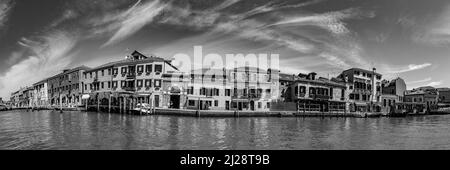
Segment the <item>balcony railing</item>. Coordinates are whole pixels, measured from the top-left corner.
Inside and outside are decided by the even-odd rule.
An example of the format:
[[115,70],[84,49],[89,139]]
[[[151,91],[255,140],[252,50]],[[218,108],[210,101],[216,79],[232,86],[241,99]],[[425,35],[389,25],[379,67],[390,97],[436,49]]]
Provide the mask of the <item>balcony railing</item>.
[[136,88],[134,87],[124,87],[123,89],[126,91],[136,91]]
[[326,95],[311,94],[310,93],[310,98],[314,99],[315,100],[329,100],[332,98],[330,96]]
[[126,75],[126,78],[129,79],[135,79],[136,78],[136,74],[130,74],[130,73]]

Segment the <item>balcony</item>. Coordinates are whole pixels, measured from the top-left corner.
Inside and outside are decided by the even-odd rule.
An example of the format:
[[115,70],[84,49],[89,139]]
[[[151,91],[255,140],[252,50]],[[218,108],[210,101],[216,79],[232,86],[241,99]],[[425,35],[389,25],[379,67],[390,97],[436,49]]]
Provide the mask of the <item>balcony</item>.
[[329,100],[332,98],[330,96],[324,95],[310,94],[310,98],[314,99],[315,100]]
[[136,74],[130,74],[130,73],[126,75],[126,79],[136,79]]
[[123,89],[126,91],[132,92],[136,91],[136,88],[134,87],[124,87]]

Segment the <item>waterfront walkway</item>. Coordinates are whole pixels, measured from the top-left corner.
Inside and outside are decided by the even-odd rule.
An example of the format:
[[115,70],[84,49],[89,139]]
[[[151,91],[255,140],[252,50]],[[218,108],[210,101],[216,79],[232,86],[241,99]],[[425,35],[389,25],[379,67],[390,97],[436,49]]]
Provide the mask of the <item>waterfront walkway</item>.
[[[176,109],[153,109],[151,114],[146,114],[141,112],[133,111],[122,112],[121,114],[149,115],[163,115],[172,116],[195,117],[351,117],[360,118],[383,117],[388,117],[391,115],[385,115],[381,113],[354,112],[347,113],[337,112],[335,113],[331,112],[327,113],[315,112],[307,112],[299,111],[301,112],[289,111],[229,111],[207,110],[198,110]],[[42,110],[61,110],[61,107],[42,107],[36,108],[24,107],[19,108],[12,108],[12,110],[25,110],[29,111]],[[410,113],[402,116],[412,116],[435,115],[441,115],[450,114],[450,112],[435,112],[437,113],[426,114],[420,113],[414,114]],[[62,107],[62,111],[86,111],[86,109],[81,107],[75,108]],[[108,113],[108,110],[103,109],[99,111]],[[121,113],[113,109],[111,113]],[[88,109],[88,111],[95,111],[97,110]]]

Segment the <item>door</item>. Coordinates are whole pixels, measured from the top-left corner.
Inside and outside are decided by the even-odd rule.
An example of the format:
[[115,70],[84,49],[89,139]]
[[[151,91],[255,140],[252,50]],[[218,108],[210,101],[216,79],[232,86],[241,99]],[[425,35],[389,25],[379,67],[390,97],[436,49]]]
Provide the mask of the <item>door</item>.
[[178,95],[171,95],[170,100],[170,108],[176,109],[180,109],[180,96]]
[[253,111],[255,111],[255,103],[256,102],[252,101],[250,103],[250,109]]
[[155,107],[159,107],[159,101],[160,103],[159,99],[159,95],[156,95],[154,96],[155,100]]

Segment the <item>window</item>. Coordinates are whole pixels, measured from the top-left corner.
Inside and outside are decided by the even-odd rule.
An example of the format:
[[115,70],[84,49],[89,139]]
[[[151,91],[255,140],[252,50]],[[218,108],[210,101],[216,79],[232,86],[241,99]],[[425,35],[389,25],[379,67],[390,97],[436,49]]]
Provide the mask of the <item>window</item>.
[[144,66],[143,65],[139,65],[137,68],[137,72],[139,73],[143,73],[144,71]]
[[84,73],[84,78],[87,79],[87,75],[88,74]]
[[90,78],[92,79],[92,71],[90,74]]
[[126,87],[126,81],[121,81],[121,86],[122,88]]
[[189,100],[188,102],[188,106],[195,106],[196,102],[195,100]]
[[219,106],[219,101],[217,100],[214,101],[214,106],[217,107]]
[[193,95],[194,87],[192,87],[192,86],[187,89],[187,94]]
[[353,88],[353,86],[349,86],[349,89],[352,90]]
[[111,82],[108,82],[108,89],[111,88]]
[[118,68],[114,68],[113,70],[113,74],[116,75],[118,74]]
[[103,77],[104,75],[104,70],[101,71],[102,75]]
[[152,71],[152,65],[146,65],[146,73],[151,73]]
[[262,103],[260,102],[258,102],[258,108],[261,109],[262,107]]
[[220,92],[219,89],[214,89],[214,95],[212,96],[219,96]]
[[157,72],[162,73],[162,65],[155,65],[155,72],[156,72],[159,73]]
[[101,82],[101,88],[104,89],[104,82]]
[[121,73],[124,74],[128,73],[127,72],[127,68],[126,67],[122,67],[121,69]]
[[270,106],[271,106],[269,102],[267,104],[267,108],[271,109],[270,108]]
[[225,89],[225,96],[231,96],[231,89]]
[[118,86],[118,82],[117,81],[113,81],[112,86],[114,87],[112,88],[117,88]]
[[151,81],[152,80],[149,79],[145,80],[145,87],[151,87]]
[[111,75],[111,69],[108,69],[108,75]]
[[159,88],[160,86],[161,88],[161,80],[155,80],[155,87]]
[[137,87],[142,87],[143,85],[143,80],[137,80]]

